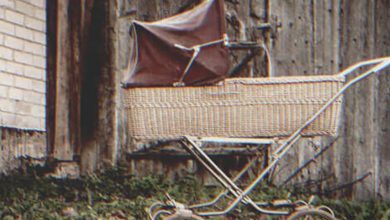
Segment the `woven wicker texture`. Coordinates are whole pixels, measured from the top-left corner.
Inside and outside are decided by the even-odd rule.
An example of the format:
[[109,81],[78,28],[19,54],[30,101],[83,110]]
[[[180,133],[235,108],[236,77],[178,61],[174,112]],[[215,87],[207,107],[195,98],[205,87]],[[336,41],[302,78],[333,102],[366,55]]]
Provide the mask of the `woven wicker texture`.
[[[212,136],[229,137],[270,137],[290,135],[294,130],[298,128],[327,102],[344,84],[344,78],[337,76],[304,76],[300,77],[248,78],[235,78],[225,80],[221,85],[197,87],[175,87],[139,88],[124,89],[124,104],[127,116],[129,134],[135,139],[175,139],[186,135],[208,137]],[[302,134],[308,136],[325,135],[336,135],[341,109],[342,97],[341,97],[324,112]]]

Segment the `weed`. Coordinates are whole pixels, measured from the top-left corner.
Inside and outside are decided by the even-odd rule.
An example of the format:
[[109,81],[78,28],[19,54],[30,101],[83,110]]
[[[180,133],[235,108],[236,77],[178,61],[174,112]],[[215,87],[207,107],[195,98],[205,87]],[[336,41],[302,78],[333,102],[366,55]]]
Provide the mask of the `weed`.
[[[65,180],[42,177],[35,175],[13,175],[0,177],[0,213],[1,219],[98,219],[146,219],[145,208],[149,206],[154,202],[164,200],[166,192],[178,201],[192,204],[209,200],[220,191],[215,186],[205,186],[192,175],[177,178],[170,182],[159,176],[148,176],[137,178],[126,174],[125,169],[115,168],[102,173],[83,177],[76,180]],[[386,220],[390,218],[390,202],[378,201],[356,202],[352,201],[324,199],[317,201],[332,208],[339,219],[353,219],[357,220],[376,219]],[[308,195],[296,189],[280,189],[269,185],[261,184],[256,187],[251,196],[255,201],[268,201],[274,199],[302,199],[307,200]],[[257,214],[250,209],[243,208],[234,212],[229,216],[233,219],[255,219]]]

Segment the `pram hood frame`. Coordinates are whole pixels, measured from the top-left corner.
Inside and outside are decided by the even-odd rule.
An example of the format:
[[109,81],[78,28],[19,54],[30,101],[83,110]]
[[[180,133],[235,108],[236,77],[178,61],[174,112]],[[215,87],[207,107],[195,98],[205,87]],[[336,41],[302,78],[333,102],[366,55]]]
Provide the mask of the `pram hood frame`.
[[223,0],[206,0],[193,9],[169,18],[164,19],[154,22],[149,22],[133,21],[131,32],[133,36],[133,49],[130,56],[129,71],[124,83],[124,87],[165,86],[171,86],[176,83],[182,83],[186,85],[201,85],[212,84],[225,78],[229,67],[227,48],[223,46],[224,38],[226,35]]

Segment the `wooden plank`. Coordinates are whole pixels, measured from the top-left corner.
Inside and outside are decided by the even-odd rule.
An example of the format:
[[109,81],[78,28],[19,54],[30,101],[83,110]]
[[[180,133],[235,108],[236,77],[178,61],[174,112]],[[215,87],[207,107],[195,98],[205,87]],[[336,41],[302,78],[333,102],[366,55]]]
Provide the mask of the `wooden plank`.
[[84,4],[88,1],[81,1],[75,8],[75,4],[68,1],[49,1],[48,4],[48,31],[49,35],[48,40],[48,101],[47,105],[48,111],[48,118],[47,123],[48,129],[48,144],[51,157],[58,160],[73,160],[74,155],[80,151],[80,106],[81,94],[80,90],[83,67],[83,43],[84,25],[80,23],[86,20],[84,19],[85,10]]
[[[313,30],[315,30],[315,26],[313,14],[313,2],[304,0],[294,1],[277,0],[269,2],[269,10],[270,16],[275,17],[281,22],[281,27],[274,35],[275,37],[270,39],[269,46],[273,57],[273,76],[294,75],[309,75],[315,72],[315,62],[314,52],[315,36]],[[315,150],[308,146],[311,140],[309,139],[302,139],[293,147],[281,161],[275,173],[274,178],[276,184],[282,183],[296,169],[314,156]],[[311,178],[311,169],[309,168],[295,178],[293,182],[300,182]]]
[[119,130],[122,125],[119,119],[119,91],[120,87],[117,58],[118,53],[117,30],[117,24],[118,6],[116,1],[93,1],[90,7],[90,24],[86,23],[85,30],[88,34],[84,42],[87,44],[84,55],[85,56],[84,63],[85,67],[82,78],[81,117],[81,137],[82,147],[80,151],[80,164],[82,173],[87,173],[115,165],[118,158],[119,147],[123,138],[119,134]]
[[[249,41],[261,43],[266,41],[266,35],[267,31],[259,31],[256,27],[268,21],[267,12],[267,0],[243,0],[241,1],[226,1],[225,3],[227,23],[227,32],[231,41]],[[263,76],[267,76],[267,63],[264,50],[260,50],[253,59],[250,60],[246,65],[242,67],[240,72],[234,76],[256,77]],[[231,57],[231,66],[237,65],[249,53],[246,51],[234,51],[230,51]]]
[[56,110],[55,106],[56,98],[56,83],[57,79],[56,74],[57,46],[56,48],[57,36],[56,28],[57,22],[57,15],[56,17],[57,9],[57,1],[48,1],[47,4],[47,52],[47,69],[46,73],[47,85],[46,110],[46,122],[48,155],[53,155],[55,141],[55,114]]
[[[390,141],[390,97],[389,93],[390,89],[390,71],[388,68],[387,71],[378,76],[377,86],[378,92],[377,105],[375,110],[377,113],[377,118],[378,150],[378,159],[376,165],[376,182],[377,188],[375,192],[379,198],[390,199],[390,149],[389,145]],[[377,56],[388,56],[390,53],[390,31],[390,14],[388,10],[390,7],[390,2],[386,0],[376,1],[375,10],[375,36],[376,36],[374,48],[375,54]]]
[[[347,148],[347,156],[343,160],[348,160],[347,164],[349,176],[353,179],[371,170],[373,174],[367,178],[362,183],[355,185],[352,189],[353,197],[360,199],[366,199],[374,196],[375,182],[374,176],[376,175],[375,164],[375,159],[377,156],[376,146],[377,136],[375,118],[375,111],[373,108],[378,104],[375,102],[376,98],[375,78],[371,78],[359,84],[347,92],[345,99],[345,117],[344,134],[342,138],[344,138],[344,143],[343,147]],[[373,24],[375,12],[371,1],[350,1],[343,3],[342,8],[344,14],[341,19],[342,25],[341,33],[342,37],[340,54],[342,62],[342,66],[346,67],[351,64],[360,60],[375,57],[373,50],[374,37],[373,32],[374,28]]]
[[79,155],[81,144],[81,127],[80,123],[81,119],[81,108],[80,104],[81,100],[81,85],[84,68],[84,56],[85,34],[86,30],[84,29],[86,20],[85,17],[89,15],[85,10],[85,6],[91,1],[84,0],[77,2],[77,6],[73,1],[68,7],[68,16],[67,20],[69,28],[65,36],[68,40],[69,46],[64,50],[69,50],[67,60],[69,67],[66,71],[69,79],[68,90],[70,100],[69,101],[69,123],[70,137],[70,141],[74,155]]
[[[340,27],[339,21],[340,7],[340,0],[325,0],[323,1],[313,1],[312,11],[313,21],[313,62],[314,74],[334,74],[339,71],[339,56],[340,32],[338,31]],[[333,144],[334,138],[330,137],[319,137],[314,141],[318,147],[317,151],[326,147],[330,147],[320,157],[316,159],[316,163],[312,163],[309,169],[310,174],[309,179],[325,180],[317,187],[321,190],[337,183],[335,160],[334,161],[337,149],[337,145]]]
[[273,55],[275,76],[288,75],[309,75],[314,73],[314,59],[313,55],[314,51],[313,49],[314,43],[313,39],[314,37],[312,33],[314,29],[312,15],[312,2],[303,0],[295,1],[275,0],[277,1],[270,1],[270,15],[277,17],[281,24],[281,28],[278,30],[276,38],[271,39],[269,43]]
[[[40,166],[45,160],[47,155],[46,142],[46,136],[45,132],[32,131],[16,129],[14,128],[0,127],[0,174],[7,174],[11,173],[16,169],[20,169],[21,172],[28,166],[38,165],[34,163],[39,161]],[[26,164],[22,163],[25,162]]]
[[70,58],[69,49],[69,40],[66,35],[69,31],[69,26],[67,21],[69,1],[65,0],[66,1],[58,1],[56,13],[57,18],[56,31],[56,37],[57,41],[55,46],[56,48],[56,60],[55,67],[56,83],[54,92],[55,100],[54,107],[55,105],[55,122],[53,130],[55,131],[53,145],[51,145],[53,157],[60,160],[73,160],[73,145],[71,147],[69,121],[70,121],[69,114],[69,108],[66,107],[70,105],[69,86],[69,77],[68,72],[69,68],[68,59]]

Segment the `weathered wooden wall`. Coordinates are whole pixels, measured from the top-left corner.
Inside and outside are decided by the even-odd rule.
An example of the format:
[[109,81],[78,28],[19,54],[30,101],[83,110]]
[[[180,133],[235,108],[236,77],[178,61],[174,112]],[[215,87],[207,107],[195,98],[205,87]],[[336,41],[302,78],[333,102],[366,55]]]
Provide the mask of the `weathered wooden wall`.
[[0,173],[6,173],[20,167],[22,159],[33,158],[31,159],[44,161],[47,155],[46,148],[46,136],[44,132],[40,131],[23,130],[19,129],[12,128],[0,127]]
[[[306,0],[242,0],[238,1],[226,0],[228,31],[232,40],[256,40],[266,43],[272,52],[273,68],[273,76],[291,75],[333,74],[353,63],[366,59],[390,54],[389,19],[390,2],[383,0],[374,1],[366,0],[359,1],[325,0],[318,1]],[[353,181],[369,172],[372,173],[358,183],[338,192],[339,196],[364,199],[374,197],[390,198],[389,148],[389,99],[389,77],[384,74],[372,78],[349,91],[345,99],[345,107],[340,135],[335,144],[330,138],[305,139],[301,141],[280,165],[275,179],[281,185],[297,167],[301,166],[320,153],[316,159],[290,182],[296,184],[311,181],[319,181],[325,184],[318,187],[322,190]],[[120,15],[129,12],[129,19],[136,18],[142,20],[156,20],[182,11],[199,2],[191,0],[171,1],[145,1],[139,0],[132,1],[120,0]],[[120,45],[128,45],[120,47],[120,67],[125,68],[130,48],[127,43],[129,39],[128,34],[129,22],[122,19],[120,23]],[[260,53],[256,62],[251,61],[240,75],[247,76],[268,76],[264,54]],[[162,162],[155,158],[146,163],[144,159],[140,164],[145,164],[145,170],[164,170]],[[263,22],[273,23],[273,30],[263,31],[255,30]],[[235,52],[232,56],[233,64],[240,62],[247,52]],[[144,166],[135,165],[136,160],[131,162],[139,171]]]
[[[351,158],[352,165],[350,171],[351,175],[355,177],[366,170],[372,170],[372,176],[363,184],[358,185],[353,189],[353,193],[359,195],[360,198],[366,198],[374,193],[379,197],[390,198],[390,172],[388,164],[389,159],[390,129],[390,85],[389,70],[387,70],[387,74],[383,74],[377,77],[374,77],[358,86],[347,95],[346,108],[345,115],[346,123],[344,127],[344,143],[339,145],[341,147],[348,147],[350,152],[343,157],[346,158]],[[390,40],[389,25],[390,12],[386,9],[390,8],[390,1],[353,1],[350,3],[342,2],[341,7],[344,13],[341,16],[342,33],[340,53],[342,67],[348,65],[354,62],[358,59],[364,59],[383,56],[389,56],[390,52]]]
[[[281,27],[275,31],[274,38],[269,39],[268,44],[272,52],[274,70],[273,71],[273,76],[292,75],[305,75],[328,74],[336,73],[339,69],[339,48],[340,30],[339,23],[340,5],[331,1],[291,1],[278,0],[274,1],[270,1],[268,11],[281,22]],[[335,170],[340,167],[344,170],[346,166],[340,161],[338,162],[334,161],[336,144],[328,145],[333,142],[331,138],[320,138],[315,140],[305,139],[298,142],[294,148],[281,163],[276,176],[276,182],[283,184],[298,167],[302,166],[317,154],[320,153],[323,148],[327,149],[322,155],[305,167],[300,174],[295,176],[289,183],[302,185],[313,190],[324,190],[328,187],[333,186],[339,183],[351,181],[351,177],[341,180]],[[314,181],[316,184],[309,184]]]
[[117,11],[118,13],[116,1],[70,0],[58,0],[54,1],[47,1],[48,19],[48,71],[47,127],[49,156],[59,161],[80,161],[80,167],[83,173],[96,170],[106,165],[115,165],[122,138],[119,134],[118,104],[119,78],[117,71]]
[[[131,137],[127,137],[120,97],[120,80],[123,75],[119,72],[126,68],[130,49],[129,34],[130,20],[134,18],[151,21],[181,12],[196,5],[201,0],[124,0],[110,1],[78,0],[48,1],[48,82],[48,140],[49,152],[52,157],[59,160],[79,160],[83,172],[92,171],[116,163],[118,158],[136,150],[135,145],[131,144]],[[234,40],[257,40],[266,44],[271,49],[273,61],[272,75],[332,74],[353,63],[361,60],[390,54],[389,34],[390,2],[385,0],[372,1],[368,0],[317,0],[225,0],[229,36]],[[389,142],[390,110],[389,86],[390,80],[387,74],[372,78],[347,93],[340,136],[335,144],[329,145],[332,141],[328,138],[308,139],[302,140],[286,158],[276,173],[276,180],[280,185],[294,171],[293,167],[302,165],[324,149],[328,149],[290,182],[295,184],[311,180],[325,180],[321,189],[354,180],[362,174],[372,173],[358,184],[340,191],[340,196],[364,199],[374,197],[390,198]],[[191,169],[196,168],[192,162],[179,157],[175,157],[163,160],[163,155],[142,158],[128,157],[132,171],[136,171],[141,175],[152,172],[168,173],[177,168]],[[264,52],[260,52],[239,75],[244,76],[269,76]],[[232,66],[240,62],[249,52],[232,52]],[[255,30],[258,26],[266,22],[273,24],[271,30]],[[230,156],[229,160],[218,159],[222,162],[229,161],[230,165],[240,164],[241,159]]]
[[[282,28],[278,30],[277,38],[271,40],[270,45],[274,58],[275,75],[312,74],[332,74],[352,64],[361,60],[389,55],[390,51],[389,25],[387,21],[390,16],[389,8],[390,2],[386,1],[345,1],[335,0],[313,1],[277,1],[270,1],[270,14],[278,17],[282,24]],[[365,174],[371,172],[369,176],[359,183],[342,191],[343,196],[365,199],[372,197],[379,197],[390,198],[389,183],[390,174],[388,169],[389,143],[389,95],[390,87],[388,75],[383,74],[378,77],[373,77],[350,90],[345,97],[345,107],[343,115],[344,122],[340,130],[340,136],[336,144],[315,164],[318,168],[312,168],[315,174],[306,174],[303,178],[320,178],[316,174],[323,173],[322,177],[334,178],[333,182],[340,184],[352,181]],[[294,154],[298,164],[303,163],[305,155],[312,154],[310,148],[304,151],[295,150]]]

